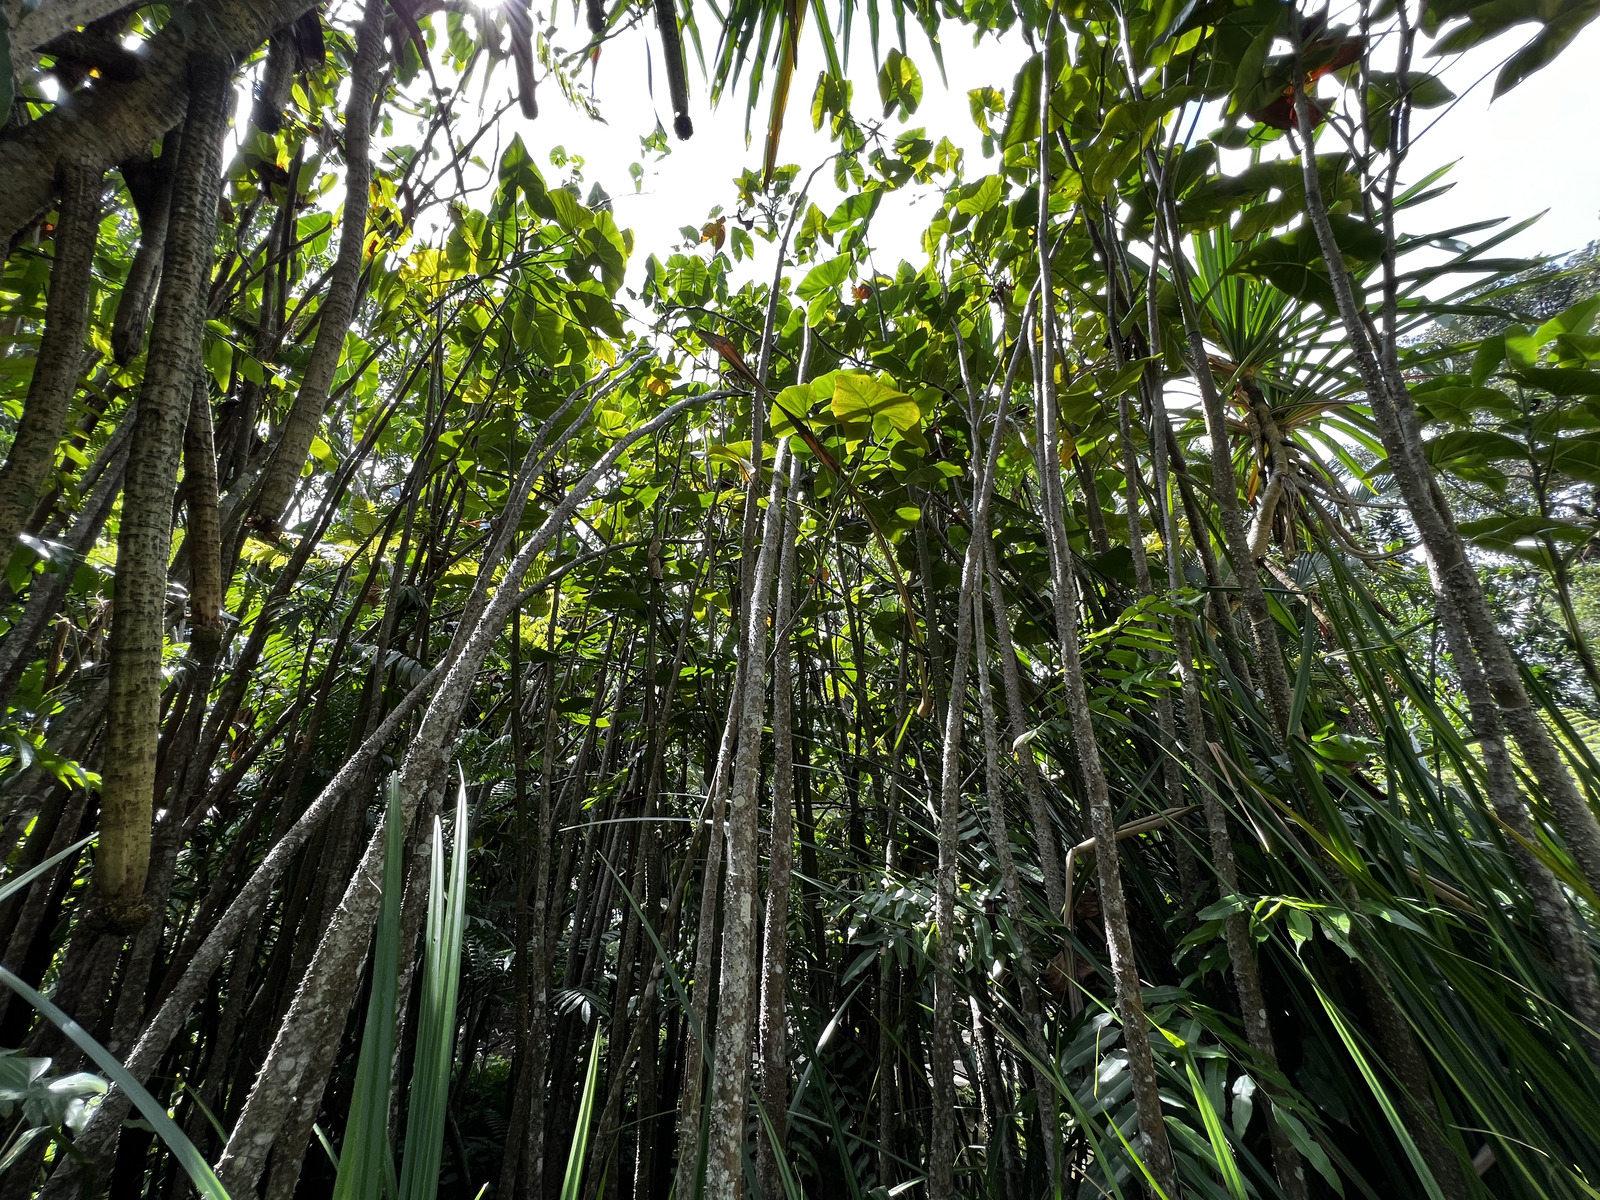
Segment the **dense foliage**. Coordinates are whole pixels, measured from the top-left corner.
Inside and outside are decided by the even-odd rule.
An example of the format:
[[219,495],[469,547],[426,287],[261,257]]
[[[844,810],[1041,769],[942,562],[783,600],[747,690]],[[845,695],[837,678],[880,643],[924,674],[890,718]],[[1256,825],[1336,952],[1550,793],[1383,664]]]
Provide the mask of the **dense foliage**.
[[[936,5],[588,3],[576,33],[526,5],[200,0],[181,6],[7,0],[1,10],[0,540],[0,823],[0,1197],[214,1197],[897,1197],[1589,1197],[1600,1184],[1600,743],[1594,566],[1600,480],[1600,304],[1592,252],[1552,265],[1496,255],[1520,225],[1433,229],[1428,202],[1448,182],[1407,171],[1417,115],[1454,99],[1422,63],[1516,28],[1499,91],[1550,62],[1597,10],[1589,3],[1366,2],[1333,13],[1227,0]],[[758,166],[728,161],[739,202],[674,247],[643,246],[531,136],[493,136],[542,81],[589,105],[578,78],[606,38],[652,22],[678,137],[693,134],[688,63],[770,105]],[[1015,53],[1013,86],[970,92],[983,158],[911,122],[942,21]],[[822,164],[780,165],[803,27],[823,51],[808,114],[835,146]],[[872,253],[882,201],[905,190],[930,198],[920,260],[885,269]],[[867,23],[876,75],[846,66],[856,19]],[[824,171],[845,195],[829,212],[812,195]]]

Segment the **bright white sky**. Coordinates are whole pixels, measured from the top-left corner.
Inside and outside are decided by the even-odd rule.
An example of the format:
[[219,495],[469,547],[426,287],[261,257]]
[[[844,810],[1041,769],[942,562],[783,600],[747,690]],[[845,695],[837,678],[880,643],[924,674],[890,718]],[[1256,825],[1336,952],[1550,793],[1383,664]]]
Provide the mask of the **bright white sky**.
[[[1424,113],[1418,128],[1444,114],[1417,143],[1410,161],[1411,178],[1454,160],[1454,191],[1411,216],[1410,228],[1438,229],[1491,217],[1523,218],[1547,210],[1545,218],[1505,248],[1519,254],[1561,254],[1600,237],[1600,156],[1592,152],[1594,112],[1600,111],[1600,30],[1600,24],[1587,29],[1554,64],[1491,104],[1494,69],[1526,38],[1526,26],[1445,65],[1442,74],[1459,98],[1452,108]],[[738,202],[732,180],[745,167],[759,168],[766,117],[765,98],[751,120],[752,144],[745,147],[743,87],[708,114],[704,84],[691,57],[690,84],[696,135],[656,163],[640,151],[640,138],[655,127],[655,113],[671,128],[664,78],[656,71],[656,101],[647,89],[646,38],[658,56],[653,20],[605,46],[593,92],[606,123],[595,122],[567,105],[553,84],[540,88],[540,119],[528,123],[514,109],[503,137],[518,131],[552,181],[565,177],[544,159],[554,145],[585,158],[584,183],[598,180],[613,197],[618,224],[635,230],[638,243],[629,282],[636,283],[648,251],[664,256],[681,243],[680,226],[702,224],[716,205],[732,212]],[[1026,52],[1018,39],[975,46],[950,23],[943,52],[950,86],[944,87],[922,33],[912,30],[908,52],[923,74],[925,101],[908,126],[925,125],[932,137],[946,136],[967,151],[969,179],[988,173],[968,107],[967,90],[988,84],[1007,91]],[[832,151],[825,134],[813,133],[808,109],[823,55],[814,38],[806,39],[786,119],[780,162],[801,164],[804,175]],[[885,202],[874,222],[875,267],[891,271],[900,257],[921,264],[919,237],[934,199],[925,196],[920,206],[904,194]],[[870,53],[862,35],[851,63],[858,119],[879,113]],[[812,195],[826,212],[839,199],[824,171]],[[581,42],[567,6],[560,4],[563,41]],[[643,192],[635,192],[628,165],[645,159]],[[757,239],[759,273],[771,276],[770,248]],[[715,29],[703,29],[708,59],[714,48]]]

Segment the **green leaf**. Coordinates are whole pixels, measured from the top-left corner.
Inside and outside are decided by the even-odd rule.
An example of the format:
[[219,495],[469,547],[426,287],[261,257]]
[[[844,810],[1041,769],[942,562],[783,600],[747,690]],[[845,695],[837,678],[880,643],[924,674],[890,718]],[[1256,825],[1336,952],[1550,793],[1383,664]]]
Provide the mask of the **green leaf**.
[[1512,89],[1528,77],[1553,61],[1597,14],[1600,6],[1592,2],[1572,5],[1564,15],[1548,23],[1520,50],[1503,67],[1496,79],[1493,96],[1497,98]]
[[1554,470],[1586,483],[1600,484],[1600,436],[1588,435],[1564,438],[1558,441],[1551,463]]
[[1465,461],[1501,461],[1525,457],[1525,446],[1505,434],[1489,430],[1467,429],[1449,432],[1424,443],[1424,453],[1431,465],[1448,469],[1454,464]]
[[[1301,1121],[1283,1105],[1276,1105],[1273,1112],[1274,1118],[1279,1121],[1289,1139],[1304,1158],[1311,1164],[1338,1195],[1344,1196],[1343,1182],[1319,1142],[1314,1139]],[[1436,1192],[1436,1183],[1430,1193]],[[1433,1183],[1430,1175],[1428,1182]]]
[[91,834],[59,852],[32,868],[6,881],[0,888],[0,902],[4,901],[17,892],[24,888],[35,879],[54,869],[59,864],[79,852],[97,838],[99,834]]
[[1003,181],[999,175],[990,175],[963,190],[967,193],[957,204],[957,211],[968,215],[979,215],[994,207],[999,201],[1003,193]]
[[1600,396],[1600,372],[1579,368],[1543,367],[1527,367],[1512,373],[1514,378],[1526,387],[1549,393],[1558,396]]
[[1600,311],[1600,295],[1593,295],[1583,299],[1565,309],[1539,326],[1534,335],[1541,347],[1562,335],[1584,335],[1591,330]]
[[1243,1179],[1225,1135],[1220,1117],[1208,1091],[1201,1078],[1192,1053],[1184,1052],[1184,1062],[1192,1093],[1210,1143],[1216,1167],[1233,1200],[1247,1200]]
[[769,417],[770,430],[774,437],[792,436],[798,431],[790,415],[809,423],[810,411],[814,403],[814,391],[808,383],[785,387],[775,398]]
[[920,73],[910,59],[897,48],[890,48],[878,76],[879,93],[884,105],[883,114],[886,118],[898,108],[902,113],[902,120],[914,113],[922,100],[923,86]]
[[598,1028],[594,1037],[590,1059],[580,1102],[566,1170],[560,1194],[560,1200],[580,1200],[583,1173],[590,1139],[593,1111],[599,1084],[600,1034]]
[[997,88],[985,86],[968,91],[969,107],[973,122],[983,134],[993,134],[990,117],[1004,111],[1005,103],[1003,94]]
[[1511,325],[1501,337],[1506,359],[1514,368],[1529,369],[1536,365],[1542,344],[1526,327],[1519,325]]
[[623,329],[616,309],[606,297],[587,290],[584,285],[571,290],[567,295],[576,316],[582,324],[592,329],[599,329],[614,337],[622,337]]
[[1235,895],[1229,895],[1197,912],[1195,916],[1200,921],[1212,921],[1223,920],[1235,914],[1244,912],[1247,906],[1241,896]]
[[415,1062],[411,1082],[404,1160],[399,1181],[399,1200],[434,1200],[438,1188],[447,1110],[453,1077],[456,1014],[467,892],[468,805],[464,776],[458,788],[452,854],[447,885],[442,828],[439,818],[434,817],[430,887],[424,937],[425,954]]
[[800,282],[796,289],[796,295],[804,302],[829,293],[835,293],[848,276],[851,264],[850,255],[840,255],[813,267]]
[[1495,372],[1506,357],[1506,341],[1502,335],[1484,339],[1475,352],[1471,369],[1471,381],[1474,386],[1482,386]]
[[1235,260],[1229,271],[1254,275],[1294,298],[1316,303],[1326,311],[1336,311],[1336,302],[1314,233],[1304,226],[1283,235],[1262,242]]
[[1546,537],[1570,545],[1581,545],[1589,539],[1591,531],[1573,523],[1535,516],[1509,518],[1496,516],[1461,523],[1459,527],[1463,537],[1481,549],[1531,562],[1542,567],[1548,566],[1548,550],[1542,539]]
[[1040,127],[1040,92],[1042,68],[1041,55],[1033,54],[1015,76],[1011,92],[1001,144],[1003,150],[1037,140]]
[[835,378],[831,404],[832,413],[840,420],[849,423],[874,423],[877,418],[884,417],[895,430],[905,432],[917,427],[921,420],[921,411],[915,401],[907,394],[884,384],[865,372],[839,371]]
[[555,220],[568,233],[575,233],[591,227],[594,221],[593,215],[569,192],[562,188],[557,188],[548,192],[548,198]]
[[1465,425],[1470,424],[1473,413],[1488,412],[1503,420],[1508,420],[1518,416],[1518,409],[1511,397],[1493,388],[1477,386],[1469,387],[1452,386],[1424,391],[1418,390],[1413,394],[1420,413],[1425,421]]
[[1283,90],[1284,82],[1274,76],[1269,78],[1266,73],[1266,65],[1273,44],[1283,25],[1283,15],[1287,10],[1275,3],[1253,7],[1250,17],[1260,19],[1261,23],[1243,55],[1239,58],[1231,91],[1230,113],[1245,112],[1259,108]]
[[1442,107],[1456,98],[1456,94],[1440,79],[1435,75],[1414,71],[1409,78],[1410,90],[1409,94],[1412,105],[1420,109],[1428,109]]

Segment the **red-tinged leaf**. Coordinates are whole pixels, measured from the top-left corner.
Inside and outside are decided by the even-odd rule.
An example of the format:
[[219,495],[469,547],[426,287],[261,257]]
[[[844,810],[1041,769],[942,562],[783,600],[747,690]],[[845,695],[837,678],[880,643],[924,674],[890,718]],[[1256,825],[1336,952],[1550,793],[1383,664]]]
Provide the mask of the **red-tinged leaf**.
[[843,475],[837,463],[805,422],[781,403],[774,400],[775,405],[795,427],[797,432],[814,456],[836,476],[842,479]]
[[759,383],[757,376],[746,363],[736,345],[729,339],[715,332],[699,330],[699,337],[717,353],[734,373],[744,380],[754,385]]
[[[1294,107],[1293,88],[1286,88],[1281,96],[1265,107],[1246,113],[1252,120],[1275,129],[1286,130],[1298,127],[1298,119]],[[1320,125],[1325,119],[1333,104],[1332,100],[1320,101],[1313,98],[1310,102],[1314,114],[1313,127]]]
[[1325,42],[1312,43],[1305,48],[1303,58],[1313,64],[1307,69],[1306,80],[1311,82],[1351,64],[1360,58],[1366,47],[1365,38],[1357,36],[1336,44]]

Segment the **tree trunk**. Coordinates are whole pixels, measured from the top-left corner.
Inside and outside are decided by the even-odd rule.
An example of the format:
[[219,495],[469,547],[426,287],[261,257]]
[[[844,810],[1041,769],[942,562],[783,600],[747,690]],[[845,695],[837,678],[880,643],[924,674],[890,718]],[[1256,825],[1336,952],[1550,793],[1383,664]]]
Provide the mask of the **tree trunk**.
[[139,244],[119,296],[110,339],[114,362],[124,366],[135,360],[143,347],[153,297],[159,282],[169,216],[173,171],[181,144],[181,124],[163,134],[160,155],[153,159],[142,156],[123,162],[120,168],[139,218]]
[[[1600,823],[1580,791],[1522,684],[1519,668],[1491,612],[1448,505],[1423,454],[1421,431],[1411,396],[1398,367],[1397,350],[1390,339],[1376,347],[1369,334],[1364,308],[1339,251],[1319,188],[1315,154],[1308,144],[1301,154],[1308,218],[1319,240],[1340,311],[1392,471],[1421,538],[1433,579],[1436,603],[1455,608],[1458,625],[1481,662],[1484,679],[1506,729],[1512,734],[1546,797],[1582,874],[1592,888],[1600,888]],[[1297,93],[1297,108],[1304,110],[1304,98]]]
[[1181,230],[1173,197],[1167,193],[1164,180],[1157,184],[1163,234],[1186,336],[1189,364],[1201,397],[1211,455],[1213,489],[1220,512],[1227,555],[1239,585],[1256,652],[1256,670],[1262,682],[1268,713],[1280,740],[1294,733],[1288,727],[1291,705],[1289,683],[1278,638],[1278,629],[1251,553],[1238,494],[1224,409],[1211,369],[1181,247]]
[[[203,668],[203,682],[209,686],[211,670],[220,651],[223,633],[222,620],[225,586],[221,573],[221,551],[217,467],[207,369],[196,361],[190,411],[184,441],[185,488],[189,523],[184,547],[188,557],[191,576],[190,599],[191,650]],[[207,693],[202,687],[194,698],[196,727]]]
[[93,260],[98,242],[103,174],[98,171],[63,162],[60,172],[60,196],[45,322],[22,415],[0,475],[0,553],[10,556],[17,533],[21,531],[54,467],[57,448],[61,440],[88,346],[88,320]]
[[[1208,758],[1204,699],[1193,655],[1190,623],[1181,617],[1171,622],[1184,716],[1185,748],[1205,818],[1211,852],[1210,867],[1217,873],[1223,896],[1239,896],[1240,888],[1231,830]],[[1261,988],[1258,959],[1247,916],[1242,911],[1227,918],[1224,931],[1245,1031],[1251,1047],[1273,1073],[1278,1071],[1278,1057]],[[1153,473],[1157,498],[1156,513],[1163,543],[1168,589],[1173,595],[1186,586],[1180,559],[1176,516],[1169,504],[1169,471],[1166,434],[1170,427],[1160,369],[1154,366],[1146,372],[1144,388],[1149,404]],[[1270,1109],[1267,1113],[1275,1172],[1287,1200],[1305,1200],[1308,1194],[1303,1159]],[[1161,324],[1156,289],[1148,290],[1146,316],[1152,346],[1159,345]],[[1263,1088],[1270,1100],[1274,1088]]]
[[[708,1134],[706,1192],[712,1200],[737,1200],[743,1194],[743,1150],[753,1015],[750,1011],[755,960],[755,922],[761,750],[766,698],[765,668],[771,585],[784,537],[784,469],[787,463],[788,440],[778,441],[765,524],[749,596],[737,745],[730,798],[719,1002],[711,1086],[711,1120]],[[752,478],[752,491],[758,486],[759,473]]]
[[792,455],[773,621],[773,758],[772,807],[766,906],[764,916],[759,1035],[761,1103],[766,1119],[758,1133],[757,1174],[762,1196],[774,1200],[784,1194],[778,1163],[786,1154],[788,1094],[787,1001],[788,937],[793,858],[794,825],[793,804],[794,765],[792,693],[793,681],[790,625],[793,618],[801,473],[799,458]]
[[[1129,925],[1117,849],[1115,821],[1081,663],[1078,629],[1077,594],[1071,551],[1066,535],[1054,366],[1054,291],[1049,223],[1050,174],[1048,150],[1042,151],[1037,233],[1040,286],[1040,365],[1037,418],[1038,467],[1044,496],[1043,516],[1049,545],[1054,615],[1068,710],[1088,804],[1090,830],[1098,845],[1096,856],[1100,898],[1110,964],[1139,1121],[1139,1140],[1144,1162],[1156,1187],[1170,1197],[1177,1196],[1176,1175],[1163,1115]],[[1048,141],[1052,119],[1052,87],[1041,88],[1041,147]],[[1050,28],[1046,26],[1043,79],[1053,79],[1048,68]]]
[[66,161],[102,171],[142,153],[185,116],[192,83],[189,71],[190,57],[235,59],[255,50],[275,30],[285,26],[313,7],[313,0],[199,0],[186,7],[184,20],[170,19],[141,50],[140,69],[130,79],[99,79],[95,87],[74,93],[47,114],[0,139],[0,176],[7,184],[0,192],[0,239],[9,238],[47,208],[55,192],[58,165]]
[[220,189],[221,140],[230,114],[227,103],[232,94],[229,67],[223,59],[207,57],[193,62],[193,94],[176,172],[163,275],[126,471],[117,553],[117,574],[110,647],[111,690],[107,722],[107,753],[102,798],[102,825],[94,879],[105,916],[121,928],[136,929],[145,917],[143,891],[149,856],[161,685],[161,665],[173,498],[185,427],[193,401],[193,372],[198,368],[205,314],[199,305],[211,264]]
[[[252,1190],[289,1115],[289,1106],[301,1087],[314,1047],[338,1036],[354,998],[362,962],[380,902],[379,869],[382,852],[381,837],[369,841],[360,864],[326,930],[218,1164],[218,1173],[230,1190]],[[400,773],[407,829],[412,826],[419,811],[429,810],[443,789],[456,731],[483,659],[503,629],[520,594],[520,580],[618,460],[636,441],[653,435],[687,409],[720,397],[718,392],[681,400],[621,438],[576,482],[510,562],[491,598],[468,603],[468,608],[482,613],[470,627],[463,621],[452,642],[444,677],[410,744]],[[474,588],[475,595],[488,598],[492,575],[485,569]],[[526,492],[512,493],[507,508],[526,502]]]

